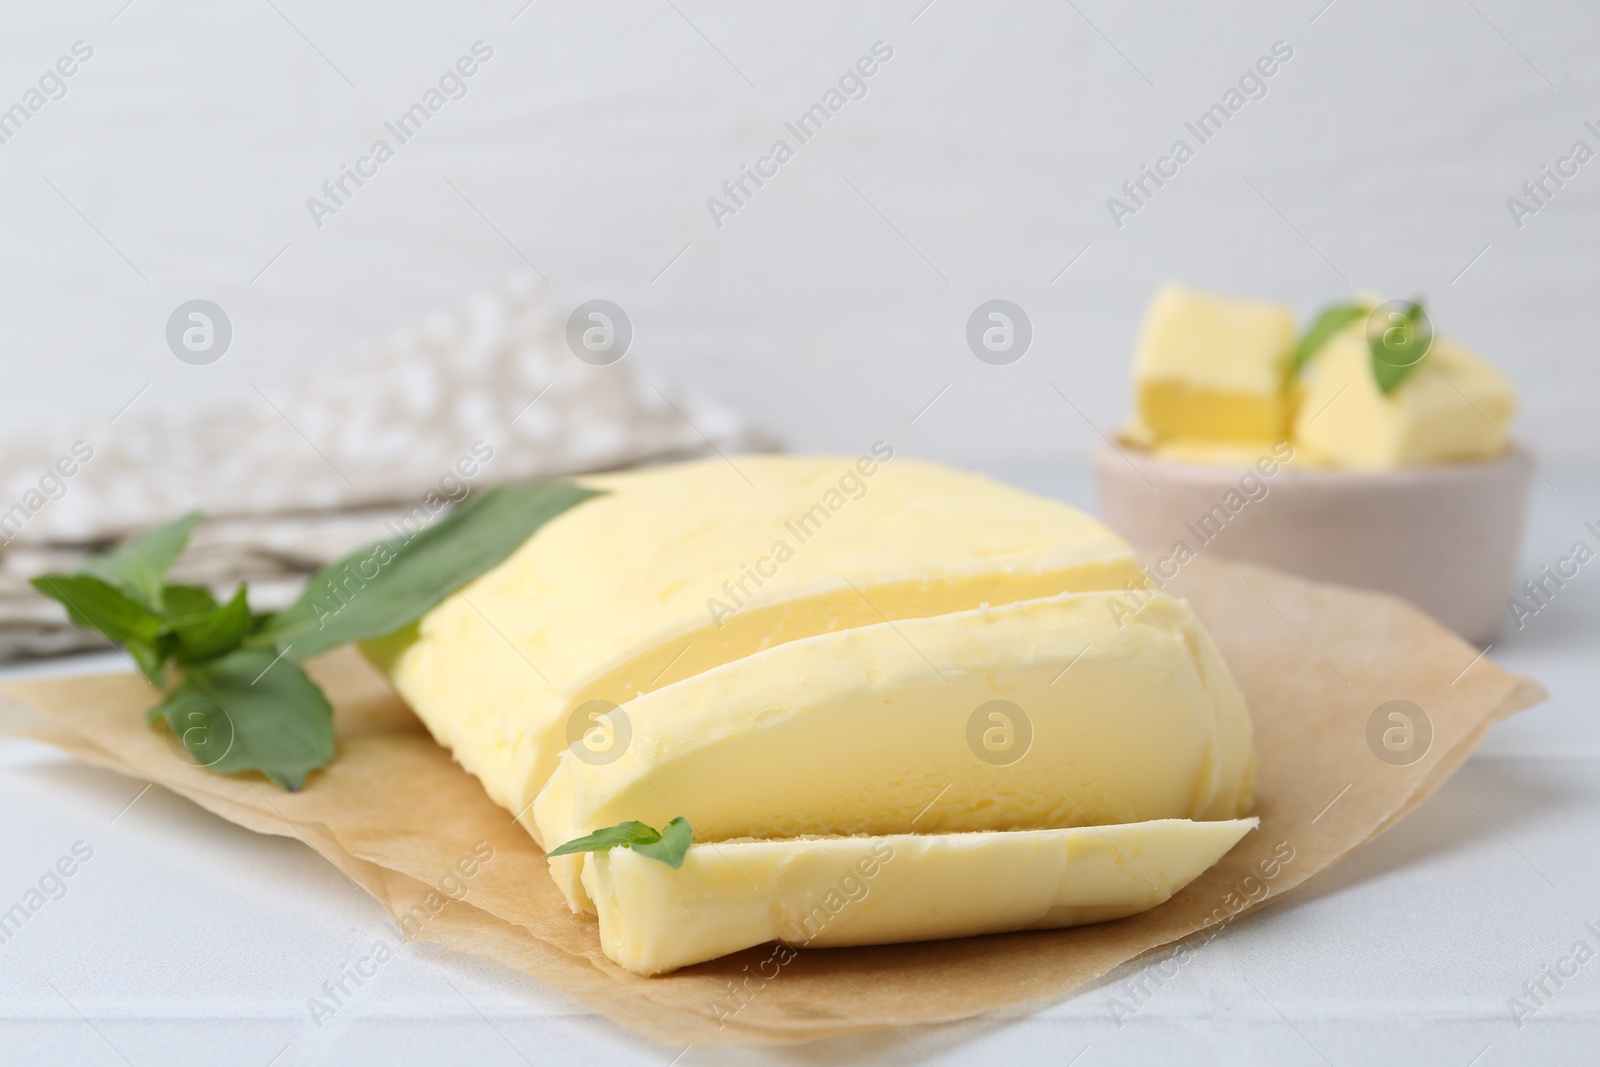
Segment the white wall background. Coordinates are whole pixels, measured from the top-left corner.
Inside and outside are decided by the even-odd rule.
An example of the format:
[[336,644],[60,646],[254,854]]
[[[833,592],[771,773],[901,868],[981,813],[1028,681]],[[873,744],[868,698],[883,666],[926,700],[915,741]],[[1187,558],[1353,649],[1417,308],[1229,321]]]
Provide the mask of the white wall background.
[[[1600,162],[1591,163],[1519,231],[1504,203],[1521,185],[1600,123],[1600,8],[1561,0],[1303,0],[1293,3],[936,2],[736,4],[697,0],[312,3],[308,0],[77,0],[7,7],[0,19],[0,106],[10,105],[77,39],[95,56],[0,152],[0,418],[26,422],[115,411],[151,382],[139,404],[175,407],[280,384],[531,262],[563,302],[606,296],[630,310],[638,335],[629,360],[742,408],[797,448],[850,450],[885,435],[907,450],[976,464],[1075,463],[1095,433],[1047,383],[1053,382],[1100,428],[1126,413],[1126,360],[1144,298],[1165,279],[1293,301],[1304,313],[1356,286],[1430,298],[1436,323],[1510,369],[1525,394],[1521,432],[1549,457],[1582,462],[1600,456],[1594,341]],[[320,231],[304,203],[479,38],[495,48],[464,99],[451,103]],[[895,50],[870,87],[718,231],[704,203],[880,38]],[[1295,56],[1147,207],[1118,231],[1104,202],[1279,39]],[[1010,368],[980,364],[963,343],[967,314],[991,296],[1021,303],[1036,326],[1033,351]],[[180,364],[163,342],[167,314],[193,296],[220,302],[235,323],[233,350],[208,368]]]

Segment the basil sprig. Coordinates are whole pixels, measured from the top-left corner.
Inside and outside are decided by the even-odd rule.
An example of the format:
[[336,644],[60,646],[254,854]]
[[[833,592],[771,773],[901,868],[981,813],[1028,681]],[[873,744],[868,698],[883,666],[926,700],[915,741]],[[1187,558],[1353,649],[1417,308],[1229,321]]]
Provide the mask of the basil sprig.
[[286,791],[300,789],[311,772],[327,765],[335,755],[332,709],[321,689],[303,672],[299,660],[350,642],[379,637],[408,626],[464,584],[500,563],[548,521],[598,492],[562,482],[485,489],[429,527],[364,548],[318,571],[295,604],[275,614],[251,611],[244,583],[223,603],[203,587],[166,583],[165,576],[203,516],[195,511],[89,560],[77,572],[41,575],[31,581],[36,589],[63,604],[73,625],[96,631],[123,648],[145,679],[162,691],[162,699],[146,713],[148,722],[164,721],[194,761],[219,773],[260,772]]
[[[1394,309],[1393,303],[1376,307],[1360,303],[1336,304],[1323,309],[1307,329],[1294,353],[1292,371],[1297,376],[1327,342],[1357,320],[1367,319],[1365,332],[1374,378],[1381,392],[1387,396],[1418,368],[1431,346],[1433,338],[1432,329],[1421,300],[1404,302],[1401,309]],[[1373,317],[1384,308],[1389,308],[1381,318]]]
[[692,841],[692,828],[686,819],[677,817],[669,821],[660,832],[640,821],[629,821],[594,831],[589,834],[565,843],[546,854],[550,857],[586,852],[608,851],[616,847],[626,847],[665,864],[675,869],[679,868]]
[[528,486],[491,488],[466,500],[442,519],[409,539],[381,542],[332,563],[313,575],[298,600],[269,620],[253,644],[288,647],[297,658],[318,654],[339,645],[387,635],[420,617],[461,585],[503,561],[544,523],[599,492],[567,483],[539,483]]

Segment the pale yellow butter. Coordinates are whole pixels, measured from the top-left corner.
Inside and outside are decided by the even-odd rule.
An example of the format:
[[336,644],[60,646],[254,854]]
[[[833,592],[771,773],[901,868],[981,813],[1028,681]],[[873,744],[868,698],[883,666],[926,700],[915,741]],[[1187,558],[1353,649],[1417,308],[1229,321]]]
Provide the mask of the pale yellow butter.
[[1170,819],[1098,827],[981,833],[908,834],[771,841],[734,841],[692,846],[678,869],[624,848],[582,856],[584,886],[597,903],[601,943],[609,958],[639,974],[658,974],[774,940],[796,948],[879,944],[1070,926],[1125,917],[1161,904],[1220,859],[1258,822],[1253,819],[1201,822]]
[[[1002,830],[1134,822],[1163,818],[1227,819],[1246,813],[1253,799],[1254,761],[1249,714],[1226,666],[1186,603],[1157,593],[1133,616],[1118,618],[1104,592],[1075,594],[860,628],[787,643],[636,698],[624,705],[633,742],[621,759],[598,765],[568,751],[532,809],[542,838],[559,843],[632,818],[657,826],[681,814],[701,839]],[[557,857],[551,868],[574,909],[591,907],[581,894],[574,857]]]
[[[680,870],[630,850],[556,858],[551,871],[573,907],[598,910],[604,951],[627,968],[653,974],[782,936],[781,923],[816,921],[812,900],[861,842],[890,842],[898,858],[879,867],[873,906],[800,940],[820,945],[909,940],[1094,921],[1153,907],[1213,862],[1244,832],[1255,781],[1248,711],[1221,658],[1186,603],[1155,593],[1130,617],[1123,592],[1147,583],[1128,544],[1074,509],[935,464],[893,458],[886,447],[866,457],[736,457],[581,479],[607,491],[551,521],[509,559],[441,604],[415,627],[366,647],[435,736],[547,848],[614,822],[689,819],[696,837]],[[616,706],[605,727],[625,722],[628,743],[596,760],[583,708]],[[751,877],[733,884],[717,857],[748,857]]]
[[883,446],[864,457],[738,456],[579,479],[585,485],[608,490],[553,519],[508,560],[436,607],[412,630],[367,648],[436,738],[547,846],[525,810],[556,767],[574,711],[594,698],[620,703],[754,652],[820,633],[1088,589],[1116,589],[1144,579],[1131,548],[1107,528],[1071,508],[943,465],[900,458]]
[[1134,359],[1138,422],[1154,439],[1189,438],[1202,440],[1277,441],[1286,437],[1292,411],[1288,368],[1296,340],[1295,314],[1287,305],[1227,298],[1168,284],[1157,293],[1147,311]]
[[1511,448],[1505,432],[1516,410],[1516,397],[1510,381],[1494,367],[1461,344],[1437,336],[1419,365],[1387,396],[1379,388],[1362,322],[1332,338],[1312,361],[1304,376],[1309,380],[1294,427],[1293,440],[1298,450],[1330,465],[1352,469],[1383,469],[1415,464],[1479,461],[1495,458]]

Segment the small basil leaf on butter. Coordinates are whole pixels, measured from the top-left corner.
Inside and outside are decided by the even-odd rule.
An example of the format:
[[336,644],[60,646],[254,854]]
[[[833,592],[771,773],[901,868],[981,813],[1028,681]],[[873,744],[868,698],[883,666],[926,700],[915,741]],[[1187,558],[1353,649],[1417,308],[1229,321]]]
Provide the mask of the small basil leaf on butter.
[[1294,354],[1292,369],[1296,376],[1320,349],[1334,336],[1353,322],[1368,314],[1368,309],[1364,304],[1335,304],[1322,310],[1305,332]]
[[197,764],[223,774],[258,770],[283,789],[297,791],[311,772],[326,765],[336,754],[331,706],[319,688],[295,662],[266,650],[241,649],[206,663],[186,667],[183,680],[150,715],[164,719]]
[[616,847],[632,847],[660,842],[663,836],[650,826],[638,821],[629,821],[600,829],[565,843],[547,853],[547,858],[583,852],[606,851]]
[[108,553],[90,557],[79,572],[93,575],[119,588],[151,610],[159,613],[164,608],[163,587],[166,573],[183,549],[193,529],[204,518],[199,511],[191,511],[180,518],[130,540]]
[[314,574],[298,601],[267,622],[251,640],[252,644],[287,646],[295,658],[306,658],[342,644],[384,636],[411,623],[468,582],[502,562],[546,522],[600,492],[565,482],[490,488],[463,503],[435,524],[351,554]]
[[692,829],[687,820],[681,817],[676,817],[667,823],[660,833],[658,841],[632,845],[634,851],[664,863],[675,869],[681,867],[686,853],[692,841]]
[[1368,323],[1367,338],[1372,358],[1372,369],[1381,393],[1389,395],[1420,366],[1432,345],[1433,335],[1431,324],[1419,300],[1405,303],[1392,302],[1377,310],[1381,313]]

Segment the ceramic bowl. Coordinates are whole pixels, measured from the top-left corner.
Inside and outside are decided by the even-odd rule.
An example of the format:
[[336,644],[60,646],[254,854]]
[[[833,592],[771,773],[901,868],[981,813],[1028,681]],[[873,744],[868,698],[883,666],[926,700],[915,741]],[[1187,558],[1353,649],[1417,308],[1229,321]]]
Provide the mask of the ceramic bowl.
[[1285,468],[1267,460],[1252,468],[1172,462],[1103,442],[1094,450],[1093,461],[1100,518],[1143,550],[1154,567],[1168,556],[1167,570],[1178,566],[1175,550],[1180,543],[1196,555],[1214,553],[1329,582],[1390,593],[1408,599],[1471,642],[1486,646],[1506,620],[1532,473],[1529,461],[1514,452],[1492,461],[1371,472]]

